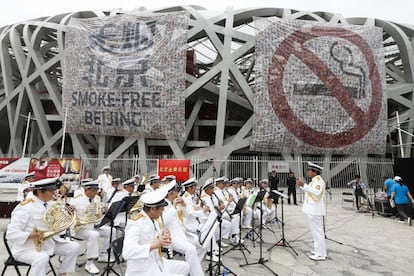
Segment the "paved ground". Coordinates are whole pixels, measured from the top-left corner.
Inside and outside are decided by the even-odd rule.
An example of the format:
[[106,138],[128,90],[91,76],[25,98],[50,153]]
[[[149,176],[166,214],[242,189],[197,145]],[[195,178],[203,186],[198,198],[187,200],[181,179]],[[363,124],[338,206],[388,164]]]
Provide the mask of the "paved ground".
[[[297,257],[291,249],[286,247],[276,246],[269,253],[268,248],[275,244],[281,237],[281,229],[278,224],[271,225],[270,230],[263,230],[263,256],[269,269],[280,275],[414,275],[414,226],[410,227],[406,224],[400,224],[398,220],[369,213],[358,213],[350,208],[341,208],[341,201],[328,201],[327,228],[327,235],[328,259],[323,262],[317,262],[310,260],[307,256],[312,248],[312,242],[306,217],[301,211],[301,206],[285,205],[285,238],[298,254]],[[241,251],[236,250],[230,252],[224,256],[223,263],[237,275],[272,275],[271,271],[262,265],[251,265],[243,267],[238,266],[246,263]],[[246,240],[246,245],[252,254],[246,253],[248,263],[258,262],[260,255],[260,247],[257,241],[254,246],[250,240]],[[2,235],[9,219],[0,219],[0,230]],[[7,254],[1,242],[0,251],[0,260],[6,260]],[[79,267],[74,275],[90,275],[84,271],[83,267]],[[5,275],[17,275],[12,267],[9,267]],[[278,216],[281,220],[281,211],[279,207]],[[208,263],[204,261],[202,266],[207,267]],[[100,269],[104,269],[104,264],[99,264]],[[54,260],[55,266],[59,265]]]

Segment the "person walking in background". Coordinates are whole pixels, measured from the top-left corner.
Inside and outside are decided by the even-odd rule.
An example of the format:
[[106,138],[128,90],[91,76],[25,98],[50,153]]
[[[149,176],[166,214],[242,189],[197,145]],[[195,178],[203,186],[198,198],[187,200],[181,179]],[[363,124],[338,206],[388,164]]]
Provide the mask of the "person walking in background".
[[409,199],[414,204],[414,200],[409,191],[406,185],[403,184],[403,180],[400,176],[395,176],[394,181],[397,183],[392,187],[391,196],[391,201],[394,201],[396,206],[397,212],[400,218],[400,222],[403,224],[406,218],[410,227],[412,224],[412,219],[411,217],[407,215],[408,209]]
[[352,186],[355,198],[356,204],[357,209],[359,210],[361,205],[360,198],[361,197],[367,200],[367,197],[364,191],[367,193],[367,186],[362,182],[359,174],[357,174],[356,176],[355,174],[355,179],[347,183],[348,186]]

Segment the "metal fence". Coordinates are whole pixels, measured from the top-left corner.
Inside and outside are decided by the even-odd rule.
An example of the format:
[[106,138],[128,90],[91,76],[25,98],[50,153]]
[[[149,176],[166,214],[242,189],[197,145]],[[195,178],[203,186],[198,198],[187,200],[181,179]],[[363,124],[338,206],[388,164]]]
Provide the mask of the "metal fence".
[[[291,170],[298,177],[306,178],[307,162],[309,161],[318,163],[324,167],[322,175],[326,182],[330,199],[340,199],[343,191],[350,189],[346,184],[354,178],[356,174],[360,174],[363,182],[369,186],[372,194],[381,189],[383,184],[383,178],[393,176],[393,160],[388,158],[348,156],[349,157],[326,157],[300,156],[287,160],[280,156],[231,156],[225,160],[205,160],[195,157],[191,159],[191,175],[203,182],[209,177],[215,177],[225,175],[231,179],[235,177],[252,178],[257,186],[258,180],[269,177],[268,166],[269,161],[279,161],[286,162]],[[101,173],[101,169],[104,165],[111,165],[111,174],[115,177],[128,178],[138,173],[157,173],[157,159],[170,159],[174,157],[162,155],[164,156],[152,156],[146,159],[140,159],[138,155],[130,158],[112,160],[109,164],[107,159],[88,158],[83,158],[84,175],[95,178]],[[278,173],[279,181],[279,187],[286,187],[287,172],[283,173]]]

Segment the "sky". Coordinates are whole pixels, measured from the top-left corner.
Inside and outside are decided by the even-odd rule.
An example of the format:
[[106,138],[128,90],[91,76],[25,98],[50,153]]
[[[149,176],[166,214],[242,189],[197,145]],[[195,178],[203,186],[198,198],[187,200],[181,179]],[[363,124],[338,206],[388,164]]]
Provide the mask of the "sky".
[[128,0],[39,0],[2,0],[0,11],[0,26],[2,26],[40,17],[84,10],[98,10],[117,9],[132,10],[143,6],[149,9],[180,5],[199,5],[211,10],[224,11],[229,5],[236,9],[255,7],[266,7],[289,8],[308,11],[322,11],[339,13],[346,17],[368,17],[388,20],[399,23],[414,25],[414,1],[410,0],[300,0],[241,0],[237,1],[233,0],[184,1],[180,0],[154,0],[150,1]]

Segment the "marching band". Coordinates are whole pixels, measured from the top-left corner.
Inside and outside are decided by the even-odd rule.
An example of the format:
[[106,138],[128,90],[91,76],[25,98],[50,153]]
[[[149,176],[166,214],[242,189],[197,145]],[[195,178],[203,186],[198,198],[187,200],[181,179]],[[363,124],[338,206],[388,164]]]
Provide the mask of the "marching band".
[[[135,175],[121,183],[121,178],[112,178],[109,166],[105,166],[97,180],[84,179],[72,198],[68,201],[66,196],[69,186],[54,192],[59,179],[47,179],[29,183],[35,189],[32,197],[24,199],[20,190],[21,203],[13,211],[11,221],[7,229],[7,239],[13,243],[12,252],[17,260],[31,264],[32,268],[29,275],[45,275],[50,255],[64,255],[63,261],[60,267],[60,275],[74,271],[76,258],[79,253],[79,242],[85,241],[87,260],[84,269],[91,274],[100,273],[95,261],[102,262],[113,261],[110,249],[111,237],[124,237],[122,255],[127,267],[125,275],[178,275],[204,275],[200,262],[204,259],[214,262],[219,260],[220,249],[233,244],[245,243],[239,236],[241,229],[252,229],[252,219],[257,219],[265,224],[276,220],[276,198],[272,196],[267,179],[259,180],[259,188],[253,188],[253,180],[237,177],[230,180],[225,177],[209,178],[200,186],[196,178],[191,178],[179,185],[173,176],[167,176],[162,179],[157,175],[145,176]],[[112,204],[130,197],[140,198],[130,210],[124,210],[116,215],[111,228],[108,224],[96,227]],[[63,202],[75,216],[74,223],[56,229],[61,213],[60,209],[54,210],[51,221],[46,222],[47,204],[53,205],[57,201]],[[307,194],[306,203],[314,209],[320,196],[318,192],[324,181],[318,175],[309,185],[305,184],[303,189]],[[324,241],[320,241],[315,233],[315,252],[322,260],[326,255]],[[37,251],[34,240],[39,237],[38,228],[44,231],[60,231],[51,237],[44,237]],[[186,261],[172,260],[174,252],[182,255]],[[265,193],[262,200],[255,199],[260,191]],[[237,205],[241,199],[245,199],[245,204],[241,207]],[[221,230],[215,223],[220,216]],[[31,181],[31,174],[25,179]],[[303,182],[299,180],[298,185],[303,186]],[[306,214],[316,214],[314,210]],[[71,241],[74,236],[77,241]]]

